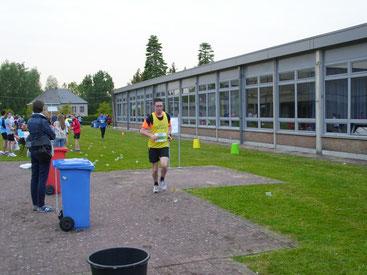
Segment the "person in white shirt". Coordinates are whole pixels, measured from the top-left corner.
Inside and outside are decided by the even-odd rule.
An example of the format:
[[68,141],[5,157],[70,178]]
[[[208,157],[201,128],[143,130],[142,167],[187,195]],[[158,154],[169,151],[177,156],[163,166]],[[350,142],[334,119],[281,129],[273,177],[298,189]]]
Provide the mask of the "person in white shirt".
[[64,116],[61,114],[59,115],[58,115],[57,119],[53,124],[56,137],[54,141],[54,147],[64,147],[66,142],[67,132],[67,128],[65,122]]

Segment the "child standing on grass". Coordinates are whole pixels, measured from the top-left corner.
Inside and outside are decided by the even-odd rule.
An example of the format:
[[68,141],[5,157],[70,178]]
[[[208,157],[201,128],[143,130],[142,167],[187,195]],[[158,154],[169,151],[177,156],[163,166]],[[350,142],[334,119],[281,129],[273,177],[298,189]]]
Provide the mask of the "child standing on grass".
[[57,147],[64,147],[66,142],[67,133],[66,132],[66,127],[64,117],[62,114],[58,115],[57,120],[53,123],[54,129],[54,131],[56,135],[56,137],[54,141],[54,146]]
[[1,112],[0,123],[0,131],[3,141],[3,151],[0,151],[0,155],[6,155],[8,154],[7,149],[7,143],[8,143],[7,139],[7,135],[5,122],[6,118],[6,112],[4,111]]
[[12,153],[15,141],[15,122],[11,112],[9,112],[5,121],[6,130],[7,134],[7,138],[8,144],[7,142],[8,148],[8,156],[12,157],[16,157],[16,154]]
[[74,133],[74,150],[72,151],[80,151],[80,146],[79,142],[81,130],[80,123],[78,119],[73,114],[72,118],[72,122],[71,127]]

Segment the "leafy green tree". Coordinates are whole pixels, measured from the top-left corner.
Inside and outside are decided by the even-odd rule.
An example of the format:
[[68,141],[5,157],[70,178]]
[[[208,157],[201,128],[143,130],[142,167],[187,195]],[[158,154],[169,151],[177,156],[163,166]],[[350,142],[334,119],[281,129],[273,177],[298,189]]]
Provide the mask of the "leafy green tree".
[[28,105],[27,106],[24,114],[26,119],[29,119],[31,116],[33,112],[32,107],[32,105],[30,104]]
[[58,89],[58,82],[56,78],[57,77],[55,77],[51,75],[49,76],[48,77],[46,81],[45,90],[56,89]]
[[144,80],[142,78],[142,73],[140,71],[140,67],[133,76],[133,77],[130,83],[133,84],[138,83]]
[[88,102],[88,109],[90,114],[96,113],[99,103],[104,101],[107,102],[111,102],[111,97],[112,91],[114,87],[113,81],[110,75],[106,72],[102,71],[98,71],[97,73],[92,76],[90,75],[86,75],[82,82],[78,87],[79,93],[80,91],[80,96]]
[[142,77],[143,80],[146,80],[161,76],[166,75],[167,67],[166,63],[163,58],[161,42],[160,44],[157,36],[153,35],[151,35],[148,42],[146,50],[146,58],[144,70]]
[[174,62],[173,62],[171,66],[168,71],[169,75],[170,74],[176,73],[177,69]]
[[92,75],[88,74],[89,75],[86,75],[80,84],[79,83],[78,89],[80,93],[80,95],[83,99],[87,100],[88,98],[88,94],[91,93],[92,93],[93,87],[93,82]]
[[214,62],[214,52],[212,49],[210,44],[206,42],[204,42],[200,44],[200,45],[198,57],[199,63],[198,61],[198,66],[200,66],[204,64],[208,64],[209,63]]
[[76,95],[80,96],[79,85],[75,82],[74,81],[67,84],[67,89],[71,91]]
[[59,113],[62,113],[66,115],[67,114],[71,114],[72,112],[72,110],[71,105],[67,104],[66,105],[62,105],[59,109]]
[[112,107],[110,102],[101,102],[98,107],[96,115],[99,115],[101,113],[106,114],[110,114],[111,116],[112,112]]
[[17,63],[5,61],[0,67],[0,109],[11,109],[17,114],[25,114],[27,109],[27,104],[30,102],[42,92],[40,82],[40,76],[39,72],[35,69],[30,69],[26,68],[24,64]]

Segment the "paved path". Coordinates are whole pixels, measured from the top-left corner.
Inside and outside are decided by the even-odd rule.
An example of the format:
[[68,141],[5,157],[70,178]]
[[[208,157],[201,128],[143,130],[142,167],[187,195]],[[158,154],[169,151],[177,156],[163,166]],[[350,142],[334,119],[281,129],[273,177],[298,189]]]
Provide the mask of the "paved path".
[[[85,231],[65,233],[61,231],[55,214],[34,213],[31,209],[29,189],[30,171],[18,168],[20,162],[0,162],[0,168],[2,175],[0,179],[0,256],[0,274],[90,274],[86,258],[93,252],[105,248],[121,246],[133,246],[145,249],[152,255],[149,264],[149,274],[253,274],[246,267],[231,260],[231,256],[251,254],[294,245],[291,241],[231,214],[217,207],[184,192],[181,188],[205,186],[276,183],[268,179],[217,167],[198,167],[171,169],[167,181],[171,184],[168,192],[152,195],[150,174],[148,170],[118,171],[106,173],[93,173],[91,181],[91,228]],[[56,199],[52,196],[47,198],[49,204],[54,205]]]

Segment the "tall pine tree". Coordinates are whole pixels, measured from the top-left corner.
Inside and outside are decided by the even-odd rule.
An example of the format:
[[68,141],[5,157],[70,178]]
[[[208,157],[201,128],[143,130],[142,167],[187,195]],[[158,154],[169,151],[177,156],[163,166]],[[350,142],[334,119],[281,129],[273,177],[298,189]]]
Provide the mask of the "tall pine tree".
[[174,62],[173,62],[171,66],[168,71],[169,75],[170,74],[176,73],[177,69]]
[[209,63],[214,62],[214,52],[212,49],[210,44],[206,42],[204,42],[200,44],[200,45],[198,57],[198,66]]
[[140,67],[133,76],[133,78],[132,78],[130,83],[133,84],[138,83],[142,81],[143,81],[142,78],[142,73],[140,71]]
[[158,37],[154,35],[151,35],[148,42],[146,50],[146,60],[145,64],[144,71],[142,74],[142,80],[146,80],[161,76],[166,75],[167,67],[165,60],[164,62],[162,51],[161,53],[162,47],[160,42],[159,44]]

